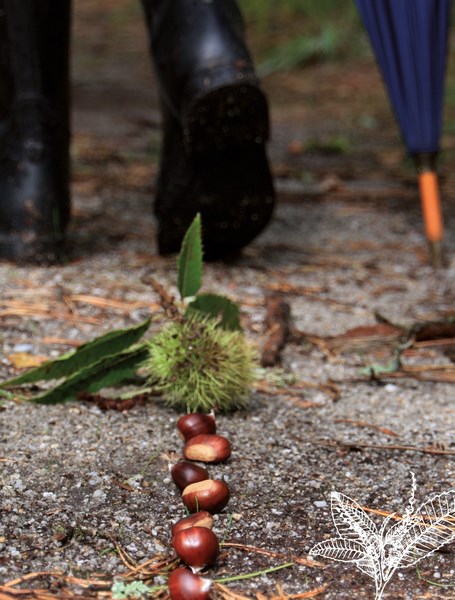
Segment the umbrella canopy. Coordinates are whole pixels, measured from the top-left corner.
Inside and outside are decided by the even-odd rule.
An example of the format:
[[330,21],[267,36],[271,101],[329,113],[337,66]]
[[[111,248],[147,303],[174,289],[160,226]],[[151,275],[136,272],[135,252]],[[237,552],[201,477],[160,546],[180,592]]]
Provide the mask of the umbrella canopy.
[[451,0],[355,0],[358,9],[370,39],[377,60],[405,143],[417,166],[426,233],[435,262],[440,262],[443,227],[437,179],[435,171],[435,158],[439,148],[442,123],[444,84],[447,56]]

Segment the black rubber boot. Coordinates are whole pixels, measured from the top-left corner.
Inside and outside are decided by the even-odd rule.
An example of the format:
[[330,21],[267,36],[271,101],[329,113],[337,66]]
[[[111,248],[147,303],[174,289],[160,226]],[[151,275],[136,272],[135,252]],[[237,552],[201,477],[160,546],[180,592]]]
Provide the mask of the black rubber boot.
[[158,243],[161,254],[177,253],[185,232],[197,212],[202,213],[204,257],[209,260],[234,256],[263,230],[272,216],[274,204],[274,189],[264,146],[269,134],[268,106],[254,70],[252,60],[244,41],[242,17],[234,0],[143,0],[150,36],[153,59],[160,89],[163,118],[163,142],[154,208],[158,223]]
[[37,261],[51,261],[59,256],[70,211],[69,184],[69,59],[70,0],[0,0],[0,86],[3,90],[0,94],[0,257],[16,260]]

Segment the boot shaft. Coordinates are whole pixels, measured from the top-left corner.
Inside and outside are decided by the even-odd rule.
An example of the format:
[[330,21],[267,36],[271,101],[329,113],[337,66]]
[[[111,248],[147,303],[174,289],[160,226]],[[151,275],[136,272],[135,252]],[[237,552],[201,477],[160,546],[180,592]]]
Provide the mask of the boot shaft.
[[8,104],[25,101],[44,101],[50,111],[56,114],[64,126],[68,127],[69,87],[69,61],[70,39],[71,0],[0,0],[0,78],[1,84],[0,111],[4,113]]
[[47,260],[58,252],[69,217],[70,208],[69,189],[69,66],[70,0],[0,0],[0,160],[0,256],[20,260]]
[[6,24],[5,12],[2,0],[0,0],[0,124],[6,117],[13,100],[13,84],[10,66],[8,42]]
[[150,47],[162,98],[168,109],[176,115],[180,115],[202,94],[222,86],[231,84],[234,76],[238,81],[243,80],[248,83],[258,84],[250,54],[244,41],[244,26],[241,14],[235,0],[217,0],[210,2],[206,0],[141,0],[150,37]]

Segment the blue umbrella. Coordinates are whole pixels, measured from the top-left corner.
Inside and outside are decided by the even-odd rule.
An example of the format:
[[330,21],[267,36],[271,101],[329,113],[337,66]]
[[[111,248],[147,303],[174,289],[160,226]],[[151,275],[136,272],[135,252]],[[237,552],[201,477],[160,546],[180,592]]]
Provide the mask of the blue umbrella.
[[357,7],[369,36],[377,60],[406,146],[416,163],[426,232],[434,264],[440,264],[442,259],[443,224],[435,164],[439,146],[442,123],[444,84],[447,56],[451,0],[355,0]]

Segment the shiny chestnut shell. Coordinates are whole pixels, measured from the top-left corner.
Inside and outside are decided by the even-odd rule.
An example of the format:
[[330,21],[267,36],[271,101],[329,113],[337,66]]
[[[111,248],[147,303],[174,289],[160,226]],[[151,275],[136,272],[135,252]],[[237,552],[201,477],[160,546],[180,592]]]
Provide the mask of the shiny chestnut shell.
[[178,531],[173,537],[172,544],[176,553],[181,560],[194,571],[196,571],[215,563],[219,553],[219,544],[218,539],[212,530],[205,527],[191,527]]
[[208,600],[210,590],[212,583],[209,579],[203,578],[184,567],[179,567],[170,574],[168,580],[168,587],[171,600]]
[[204,468],[187,461],[179,461],[170,468],[171,475],[174,482],[181,491],[190,484],[205,480],[209,478],[209,472]]
[[190,512],[201,511],[206,511],[212,514],[220,513],[228,503],[230,496],[230,491],[228,486],[223,480],[217,480],[210,479],[192,484],[188,486],[183,490],[182,499],[185,505]]
[[185,440],[186,441],[199,434],[216,434],[216,423],[213,415],[198,413],[191,413],[180,417],[177,423],[177,427]]
[[179,531],[193,526],[204,527],[211,529],[213,528],[213,518],[211,514],[207,511],[199,511],[177,521],[172,527],[172,534],[173,536]]
[[198,461],[208,463],[222,462],[230,457],[231,453],[231,448],[229,440],[222,436],[215,434],[201,434],[189,439],[184,447],[183,452],[184,457],[188,460]]

